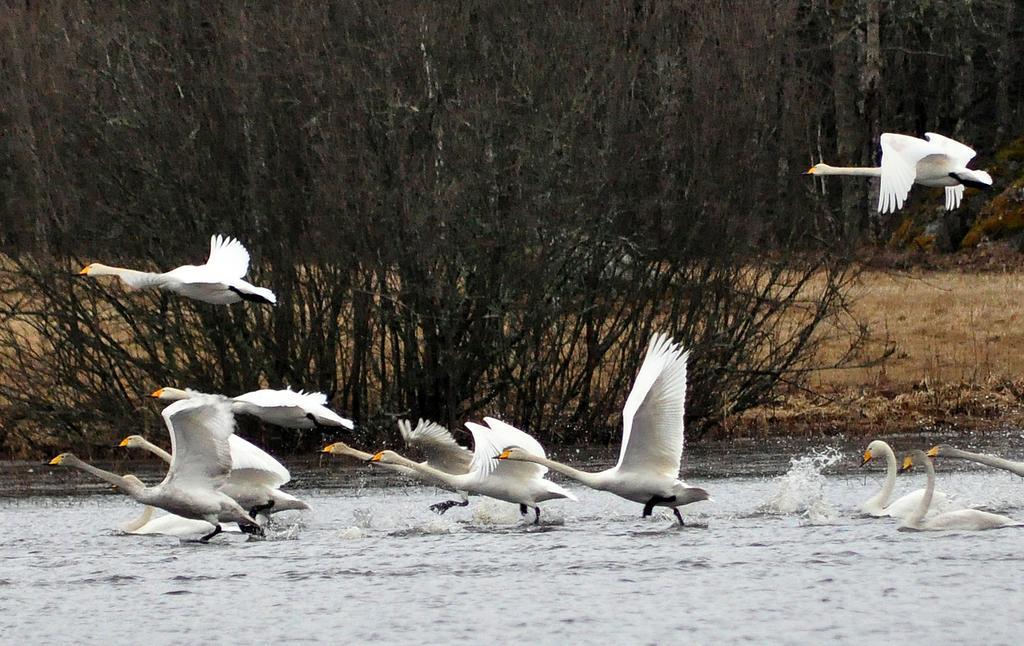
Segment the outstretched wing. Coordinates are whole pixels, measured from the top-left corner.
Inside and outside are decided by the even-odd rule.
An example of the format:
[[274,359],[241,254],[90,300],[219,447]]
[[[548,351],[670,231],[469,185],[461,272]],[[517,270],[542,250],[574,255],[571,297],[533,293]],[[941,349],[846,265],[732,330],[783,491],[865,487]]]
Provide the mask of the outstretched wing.
[[236,239],[224,236],[214,235],[211,239],[210,254],[205,266],[211,272],[223,279],[242,279],[247,272],[250,260],[250,255],[244,246]]
[[242,404],[241,411],[259,416],[257,411],[245,407],[246,404],[265,409],[292,409],[291,413],[302,419],[308,414],[312,414],[320,424],[341,426],[350,429],[355,428],[352,420],[340,416],[326,406],[328,396],[318,392],[308,393],[301,391],[295,392],[289,388],[281,390],[264,389],[243,394],[234,398],[235,403]]
[[902,207],[916,178],[916,167],[918,162],[928,155],[944,153],[940,147],[928,141],[914,137],[891,133],[883,133],[879,139],[882,151],[881,166],[881,180],[879,196],[878,211],[882,213],[890,213]]
[[684,441],[684,419],[688,354],[667,335],[655,334],[652,338],[645,357],[623,410],[623,437],[617,469],[640,473],[654,473],[678,477]]
[[955,165],[966,169],[968,162],[976,156],[976,151],[962,143],[939,134],[930,132],[925,134],[925,138],[940,151],[954,161]]
[[290,473],[279,461],[255,445],[236,435],[231,435],[229,441],[232,464],[232,469],[226,481],[235,484],[261,484],[274,488],[278,488],[290,480]]
[[229,401],[225,398],[213,395],[197,395],[187,399],[178,401],[165,408],[162,414],[170,435],[172,450],[172,458],[164,483],[197,485],[215,488],[222,484],[232,469],[232,458],[228,438],[234,433],[235,423]]
[[957,185],[945,187],[945,210],[953,210],[959,207],[964,193],[964,187],[961,183]]
[[484,419],[488,426],[467,422],[466,425],[473,434],[475,444],[473,457],[470,467],[470,472],[478,471],[480,479],[491,476],[527,480],[543,476],[549,470],[545,466],[530,462],[510,460],[498,460],[497,456],[506,448],[514,446],[540,457],[546,457],[543,447],[533,438],[524,432],[496,419],[488,417]]
[[414,429],[408,420],[399,420],[398,425],[405,443],[410,447],[414,447],[422,452],[429,466],[454,474],[463,474],[468,472],[473,458],[473,453],[457,443],[448,429],[436,423],[421,418]]

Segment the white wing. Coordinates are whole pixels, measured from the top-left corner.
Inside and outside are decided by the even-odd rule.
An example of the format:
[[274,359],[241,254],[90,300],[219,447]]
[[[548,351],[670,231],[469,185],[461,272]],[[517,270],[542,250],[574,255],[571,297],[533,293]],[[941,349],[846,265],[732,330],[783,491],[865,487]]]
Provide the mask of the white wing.
[[945,187],[945,210],[953,210],[959,207],[964,193],[964,186],[961,184],[958,185]]
[[231,435],[229,441],[232,464],[232,469],[227,479],[228,484],[262,484],[276,489],[290,480],[290,473],[281,463],[261,449],[244,439],[236,435]]
[[212,272],[221,277],[231,279],[241,279],[247,272],[250,260],[249,254],[245,247],[236,239],[215,234],[211,239],[210,254],[205,266]]
[[414,429],[408,420],[399,420],[398,425],[406,445],[418,449],[425,455],[428,465],[451,474],[463,474],[468,472],[473,458],[473,453],[457,443],[451,433],[444,427],[439,424],[421,419]]
[[275,390],[271,389],[264,389],[242,394],[232,399],[236,401],[241,401],[268,408],[293,406],[300,407],[323,405],[327,403],[326,395],[318,392],[314,393],[297,392],[290,389]]
[[623,438],[617,468],[621,471],[663,474],[674,478],[678,477],[684,440],[684,417],[688,355],[666,334],[654,334],[623,411]]
[[167,474],[162,484],[195,484],[216,487],[223,483],[233,467],[228,438],[233,434],[235,427],[234,416],[227,398],[211,395],[196,395],[190,398],[178,401],[165,408],[162,414],[171,437],[172,457]]
[[878,211],[882,213],[890,213],[902,207],[915,180],[917,163],[925,157],[932,154],[944,154],[940,146],[918,138],[892,133],[883,133],[880,138],[882,152],[881,165],[881,180],[879,196]]
[[962,143],[939,134],[938,133],[925,133],[925,137],[929,142],[938,147],[940,151],[954,161],[955,165],[965,168],[970,160],[976,156],[976,151]]
[[548,471],[547,467],[530,462],[507,460],[497,460],[497,456],[507,447],[516,446],[539,457],[546,457],[543,448],[536,440],[524,432],[496,419],[487,417],[485,421],[488,426],[467,422],[466,426],[473,434],[475,446],[470,472],[478,472],[481,479],[492,476],[520,480],[528,480],[541,477]]

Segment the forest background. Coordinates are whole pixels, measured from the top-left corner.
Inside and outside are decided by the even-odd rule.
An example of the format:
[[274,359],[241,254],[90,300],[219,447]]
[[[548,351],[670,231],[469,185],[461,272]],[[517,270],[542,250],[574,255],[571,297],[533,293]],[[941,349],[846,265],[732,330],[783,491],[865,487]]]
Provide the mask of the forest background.
[[[428,417],[456,429],[469,418],[499,415],[555,445],[614,444],[622,405],[652,332],[666,330],[691,349],[687,436],[842,430],[985,420],[989,426],[1016,422],[1024,390],[1008,357],[1018,356],[1019,232],[1024,226],[1024,10],[1015,0],[855,0],[524,2],[115,2],[10,0],[0,10],[0,457],[41,457],[69,447],[84,456],[105,451],[130,430],[159,437],[161,421],[145,394],[170,384],[231,395],[266,386],[324,391],[335,409],[358,420],[354,442],[374,445],[394,440],[396,417]],[[803,177],[810,164],[874,165],[882,130],[918,135],[931,130],[967,142],[997,183],[991,192],[969,191],[961,209],[944,214],[940,191],[915,187],[903,212],[880,218],[870,179]],[[215,306],[75,276],[87,261],[161,270],[203,261],[214,232],[239,237],[253,254],[252,280],[277,292],[278,306]],[[246,420],[242,428],[278,450],[315,450],[325,435],[277,431]],[[921,347],[911,323],[940,328],[950,337]],[[906,361],[921,350],[936,370]],[[1004,316],[1007,330],[993,330],[992,314]],[[939,283],[938,296],[912,291]]]

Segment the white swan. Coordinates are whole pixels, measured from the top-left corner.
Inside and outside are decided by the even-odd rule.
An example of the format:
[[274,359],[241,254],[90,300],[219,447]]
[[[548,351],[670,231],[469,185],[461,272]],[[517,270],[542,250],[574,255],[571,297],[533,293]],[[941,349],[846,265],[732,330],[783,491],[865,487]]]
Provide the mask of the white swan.
[[925,519],[935,485],[935,472],[931,460],[923,451],[915,450],[906,456],[900,472],[910,471],[914,465],[924,465],[927,473],[927,481],[926,492],[915,511],[906,517],[899,526],[901,530],[931,531],[958,530],[982,530],[1024,525],[1008,517],[974,509],[964,509],[941,513]]
[[269,304],[276,304],[276,298],[271,290],[253,285],[243,279],[248,270],[250,255],[242,244],[233,238],[214,235],[211,239],[210,255],[204,265],[185,265],[164,273],[145,272],[93,263],[80,270],[79,275],[96,276],[112,275],[118,277],[132,289],[157,288],[177,293],[190,298],[213,304],[229,304],[244,300]]
[[[232,465],[231,471],[220,486],[220,490],[232,498],[255,518],[260,513],[267,514],[290,510],[309,510],[308,504],[279,489],[290,480],[290,473],[281,463],[261,449],[233,433],[228,439]],[[173,464],[173,456],[139,435],[132,435],[123,439],[118,446],[144,449],[156,455],[169,464]]]
[[1020,476],[1024,477],[1024,462],[1018,462],[1000,458],[996,456],[985,454],[974,453],[957,449],[946,445],[942,444],[933,447],[928,451],[927,455],[932,458],[937,457],[947,457],[957,459],[962,459],[979,463],[999,469],[1005,470]]
[[[426,459],[422,464],[449,474],[466,474],[470,469],[473,453],[456,442],[450,431],[441,425],[421,418],[414,429],[409,420],[399,420],[398,425],[406,446],[420,452]],[[446,482],[399,464],[394,464],[378,461],[377,464],[401,474],[440,488],[452,490]],[[373,455],[353,448],[343,442],[335,442],[325,447],[321,452],[340,455],[345,455],[364,461],[370,461]],[[450,500],[431,505],[430,509],[442,515],[453,506],[468,506],[468,497],[465,491],[455,491],[461,495],[460,500]]]
[[965,187],[986,188],[993,184],[991,176],[986,171],[967,169],[968,162],[976,156],[976,152],[964,144],[935,133],[926,133],[924,139],[893,133],[883,133],[880,138],[882,154],[881,167],[834,167],[821,163],[810,168],[806,174],[821,175],[852,175],[881,177],[881,182],[879,194],[878,211],[886,214],[902,208],[913,183],[931,187],[945,187],[945,210],[957,209],[961,201]]
[[[214,530],[214,526],[203,520],[197,520],[186,518],[169,513],[155,516],[155,507],[146,505],[138,518],[120,524],[119,529],[125,533],[135,535],[164,535],[182,537],[196,535],[204,535]],[[242,532],[237,523],[222,523],[222,531],[236,533]],[[144,486],[140,480],[131,474],[123,476],[126,480],[134,480],[140,486]]]
[[473,434],[475,445],[472,461],[468,472],[464,474],[451,474],[425,464],[418,463],[403,457],[392,451],[382,451],[371,457],[372,462],[404,466],[431,479],[442,483],[445,488],[519,504],[521,514],[526,514],[529,507],[535,510],[535,524],[539,524],[540,513],[539,502],[562,498],[577,500],[576,496],[555,483],[545,479],[546,467],[526,462],[498,461],[496,457],[503,447],[515,445],[536,455],[544,456],[543,447],[533,438],[524,432],[496,419],[485,417],[486,426],[468,422],[467,426]]
[[[234,413],[252,415],[267,423],[288,428],[310,429],[320,426],[337,426],[353,430],[354,426],[353,420],[342,417],[327,407],[327,396],[320,392],[308,393],[301,391],[296,392],[289,388],[284,390],[265,389],[249,392],[229,399]],[[164,401],[177,401],[204,393],[190,389],[164,387],[156,390],[149,396]]]
[[173,404],[163,411],[162,415],[170,434],[173,454],[169,469],[162,482],[153,487],[145,486],[136,478],[126,478],[89,465],[70,453],[62,453],[51,460],[50,464],[70,466],[87,472],[114,485],[142,504],[157,507],[186,518],[207,521],[215,529],[201,538],[204,543],[222,531],[221,521],[237,522],[251,532],[262,534],[262,530],[251,516],[234,500],[219,489],[232,468],[228,438],[234,433],[235,423],[227,401],[219,397],[207,396]]
[[[886,476],[881,490],[874,496],[862,504],[860,510],[864,514],[875,517],[889,517],[904,518],[915,511],[926,493],[926,489],[920,489],[910,492],[889,504],[889,500],[892,495],[896,480],[898,466],[896,457],[890,446],[885,441],[875,440],[870,443],[863,455],[863,459],[860,466],[863,467],[876,457],[884,457],[886,464]],[[936,507],[942,506],[948,503],[946,494],[939,492],[933,492],[931,504]]]
[[591,488],[610,492],[628,500],[643,504],[643,517],[649,516],[655,506],[671,507],[681,525],[685,523],[677,507],[710,498],[708,492],[702,488],[690,486],[678,478],[684,442],[684,414],[688,355],[666,335],[657,334],[652,337],[645,358],[623,409],[623,438],[618,462],[615,467],[596,473],[584,472],[546,458],[541,454],[523,451],[521,447],[506,445],[498,459],[537,463],[576,480]]

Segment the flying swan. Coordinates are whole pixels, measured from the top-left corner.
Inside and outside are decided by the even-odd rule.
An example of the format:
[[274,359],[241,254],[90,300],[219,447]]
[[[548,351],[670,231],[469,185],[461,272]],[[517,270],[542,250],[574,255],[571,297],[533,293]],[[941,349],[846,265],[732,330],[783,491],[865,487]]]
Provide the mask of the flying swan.
[[927,454],[930,457],[947,457],[972,461],[999,469],[1005,470],[1020,476],[1024,477],[1024,462],[1017,462],[986,454],[974,453],[957,449],[944,444],[940,444],[931,448]]
[[[449,474],[460,475],[468,473],[473,456],[472,452],[458,444],[448,429],[439,424],[421,418],[414,429],[409,420],[399,420],[398,425],[406,446],[418,451],[427,458],[422,464]],[[379,465],[406,476],[411,477],[440,488],[452,490],[447,483],[399,464],[393,464],[377,461]],[[365,462],[371,461],[373,455],[353,448],[343,442],[335,442],[325,447],[322,452],[340,455],[346,455]],[[430,506],[431,510],[441,515],[453,506],[468,506],[468,497],[465,491],[455,491],[461,495],[461,500],[444,501]]]
[[[141,514],[137,518],[120,524],[119,529],[125,533],[135,535],[161,535],[181,537],[206,534],[213,530],[214,526],[205,521],[186,518],[169,513],[155,516],[156,507],[145,505]],[[222,532],[238,533],[242,531],[236,523],[222,523]],[[145,486],[140,479],[128,473],[124,478],[135,482],[140,486]]]
[[521,514],[525,515],[530,507],[535,511],[534,524],[539,524],[540,514],[539,503],[549,500],[564,498],[576,501],[576,496],[555,483],[545,479],[546,467],[526,462],[499,461],[496,457],[504,447],[514,445],[534,455],[544,456],[544,450],[537,440],[524,432],[496,419],[488,417],[484,419],[486,426],[470,422],[465,423],[473,435],[475,446],[468,473],[462,474],[453,474],[407,459],[392,451],[382,451],[371,457],[370,462],[403,466],[454,491],[486,496],[519,505]]
[[[290,510],[310,509],[307,503],[281,490],[280,487],[290,481],[290,473],[281,463],[261,449],[233,433],[228,439],[232,467],[219,490],[231,497],[254,518],[260,513],[270,514]],[[139,435],[131,435],[121,440],[120,447],[139,448],[149,451],[169,464],[173,464],[173,456]],[[188,401],[196,399],[190,397]]]
[[118,277],[132,289],[156,288],[174,292],[193,299],[214,304],[229,304],[244,300],[274,305],[277,299],[271,290],[253,285],[243,279],[248,270],[250,258],[248,251],[240,242],[232,238],[215,235],[211,237],[210,253],[207,262],[202,265],[185,265],[164,273],[146,272],[92,263],[82,269],[78,275],[95,276],[113,275]]
[[[888,502],[894,490],[898,468],[896,456],[889,445],[881,440],[875,440],[870,443],[863,455],[861,468],[878,456],[884,457],[886,464],[886,476],[881,489],[877,494],[862,504],[860,510],[864,514],[875,517],[889,517],[904,518],[915,511],[926,492],[926,489],[918,489],[907,494],[890,503]],[[933,492],[932,499],[933,505],[937,507],[943,506],[948,502],[946,494],[939,492]]]
[[926,133],[924,139],[893,133],[883,133],[880,138],[882,154],[880,167],[833,167],[822,162],[810,168],[806,174],[819,175],[850,175],[880,177],[881,182],[879,194],[878,211],[882,213],[894,212],[902,207],[914,183],[930,187],[945,187],[945,210],[959,207],[966,186],[977,188],[988,188],[994,182],[988,172],[966,168],[968,163],[977,153],[966,145],[936,133]]
[[251,533],[262,534],[262,530],[253,518],[236,501],[220,490],[232,467],[228,438],[234,433],[235,422],[228,403],[221,398],[206,396],[172,404],[161,413],[170,434],[173,454],[168,472],[162,482],[155,486],[145,486],[136,478],[126,478],[85,463],[71,453],[62,453],[51,460],[50,464],[70,466],[87,472],[113,485],[142,504],[160,508],[182,517],[206,521],[215,528],[199,540],[206,542],[222,531],[221,521],[236,522]]
[[924,465],[927,472],[927,484],[925,493],[914,512],[906,517],[900,525],[900,530],[929,531],[960,530],[982,530],[1024,525],[1005,516],[974,509],[964,509],[942,513],[925,519],[935,486],[935,472],[930,458],[922,450],[915,450],[905,457],[900,473],[909,471],[916,465]]
[[651,339],[645,358],[623,409],[623,436],[619,459],[615,467],[596,473],[585,472],[545,458],[543,453],[530,452],[513,443],[506,444],[499,456],[499,460],[524,461],[542,465],[578,481],[591,488],[610,492],[628,500],[643,504],[643,517],[650,516],[655,506],[670,507],[682,526],[683,518],[677,507],[710,498],[708,492],[702,488],[690,486],[678,478],[684,443],[684,412],[688,355],[668,335],[656,334]]
[[[310,429],[323,426],[337,426],[352,430],[354,426],[353,420],[342,417],[327,407],[327,396],[320,392],[308,393],[289,389],[280,390],[266,389],[249,392],[229,399],[234,413],[252,415],[267,423],[287,428]],[[149,396],[164,401],[179,401],[202,393],[194,390],[165,387],[156,390]]]

